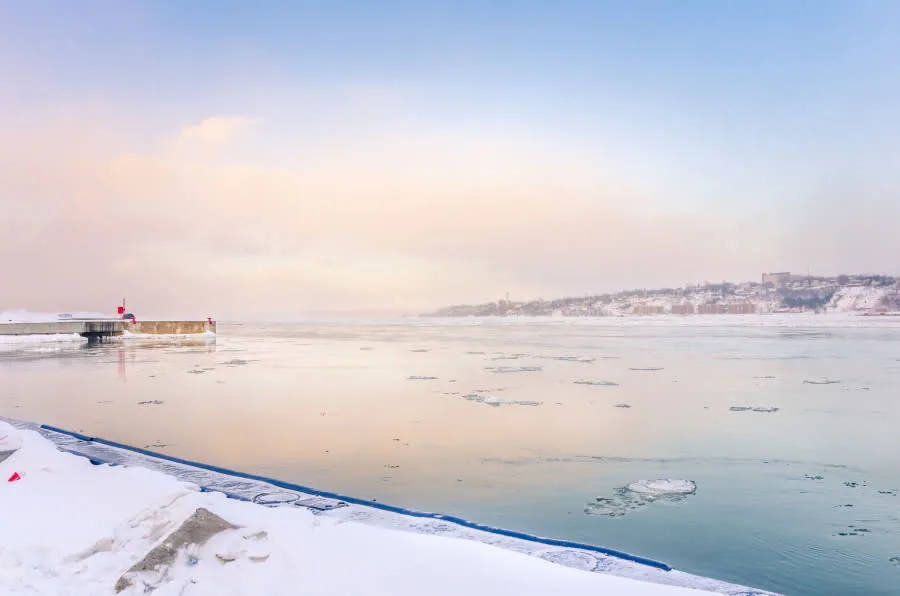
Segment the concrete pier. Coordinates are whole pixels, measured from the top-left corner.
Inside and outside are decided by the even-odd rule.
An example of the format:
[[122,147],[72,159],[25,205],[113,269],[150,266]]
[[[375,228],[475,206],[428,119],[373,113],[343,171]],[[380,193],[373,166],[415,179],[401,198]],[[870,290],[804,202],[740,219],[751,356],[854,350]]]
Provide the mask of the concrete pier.
[[210,323],[207,321],[141,321],[135,322],[125,321],[125,330],[135,333],[142,334],[178,335],[187,334],[202,334],[208,332],[216,333],[216,322]]
[[91,339],[99,339],[123,335],[126,331],[137,334],[168,335],[190,335],[216,332],[216,323],[205,321],[143,321],[133,322],[129,320],[113,319],[98,319],[96,320],[69,320],[50,322],[0,323],[0,335],[34,335],[75,334]]

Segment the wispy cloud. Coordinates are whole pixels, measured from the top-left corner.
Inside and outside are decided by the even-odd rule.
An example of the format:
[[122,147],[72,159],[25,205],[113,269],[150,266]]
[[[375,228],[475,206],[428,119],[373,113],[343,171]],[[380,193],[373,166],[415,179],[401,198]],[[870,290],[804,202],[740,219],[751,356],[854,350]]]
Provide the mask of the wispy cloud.
[[215,116],[205,119],[197,124],[186,127],[178,134],[178,140],[184,142],[193,142],[214,145],[223,145],[231,141],[241,132],[254,124],[258,124],[262,120],[240,116]]

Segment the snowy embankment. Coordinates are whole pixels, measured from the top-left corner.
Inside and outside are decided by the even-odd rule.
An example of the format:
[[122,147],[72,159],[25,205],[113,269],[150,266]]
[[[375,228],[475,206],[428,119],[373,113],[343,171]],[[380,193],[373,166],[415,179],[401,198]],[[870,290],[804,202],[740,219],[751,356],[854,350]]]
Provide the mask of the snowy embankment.
[[142,594],[150,590],[159,595],[294,594],[556,594],[689,595],[703,592],[573,569],[478,542],[385,529],[326,517],[301,508],[269,507],[228,498],[220,492],[201,492],[198,487],[162,473],[139,467],[92,465],[88,459],[60,451],[55,444],[32,430],[18,429],[0,420],[0,582],[6,594]]
[[863,286],[861,287],[844,287],[837,290],[831,299],[828,305],[829,309],[839,312],[850,312],[869,311],[881,305],[885,298],[889,292],[888,288]]

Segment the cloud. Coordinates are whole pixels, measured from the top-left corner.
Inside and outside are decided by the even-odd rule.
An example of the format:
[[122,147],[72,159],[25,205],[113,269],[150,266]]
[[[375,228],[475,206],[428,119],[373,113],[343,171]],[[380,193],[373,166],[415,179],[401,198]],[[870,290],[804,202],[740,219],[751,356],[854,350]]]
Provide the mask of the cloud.
[[[526,135],[490,135],[474,130],[421,128],[333,138],[325,143],[274,146],[278,159],[261,158],[224,144],[221,151],[188,153],[168,141],[149,146],[129,139],[129,130],[89,145],[78,144],[99,126],[85,121],[84,128],[48,126],[41,134],[25,128],[0,140],[0,229],[4,234],[0,266],[17,283],[5,289],[1,308],[96,310],[124,295],[144,316],[198,316],[198,310],[223,318],[293,315],[310,308],[430,308],[450,302],[492,300],[508,292],[521,299],[727,279],[756,278],[760,271],[776,268],[784,254],[783,231],[798,231],[791,247],[804,241],[821,244],[818,227],[793,227],[788,213],[779,222],[749,221],[738,212],[687,213],[641,193],[631,183],[606,173],[604,157],[574,145],[566,147]],[[196,138],[221,140],[245,124],[223,124],[213,117],[197,127]],[[873,258],[847,245],[844,258],[829,257],[848,270]],[[185,135],[175,129],[168,138],[179,140]]]
[[216,116],[205,119],[200,123],[184,128],[178,135],[178,139],[183,142],[194,142],[213,145],[222,145],[227,143],[240,133],[251,125],[259,122],[259,119],[252,119],[240,116]]

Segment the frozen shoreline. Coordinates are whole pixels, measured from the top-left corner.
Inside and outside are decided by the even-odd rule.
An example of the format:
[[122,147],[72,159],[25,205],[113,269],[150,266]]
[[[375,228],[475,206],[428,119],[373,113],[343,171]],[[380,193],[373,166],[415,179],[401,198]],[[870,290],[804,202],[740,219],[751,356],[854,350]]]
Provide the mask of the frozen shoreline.
[[[136,584],[158,584],[157,594],[296,593],[297,585],[309,586],[314,593],[456,594],[465,592],[500,594],[699,594],[696,590],[573,569],[518,552],[470,540],[433,536],[355,522],[364,515],[332,516],[295,506],[267,507],[228,498],[217,492],[200,492],[197,485],[138,465],[148,457],[123,466],[92,465],[86,458],[58,451],[57,438],[26,423],[15,428],[0,420],[0,436],[23,446],[0,464],[5,479],[17,471],[23,479],[5,485],[0,493],[0,521],[4,529],[0,552],[0,583],[11,587],[11,593],[81,594],[114,593],[113,587],[126,571],[201,507],[242,528],[215,535],[204,546],[183,548],[165,572],[143,572],[132,578]],[[655,572],[683,580],[696,576],[645,568],[649,578]],[[73,439],[72,445],[89,452],[90,443]],[[351,564],[357,574],[351,576],[345,572]],[[358,513],[360,509],[344,508],[343,513]],[[263,541],[253,538],[262,532],[268,537]],[[738,587],[709,580],[712,585]],[[721,589],[718,593],[748,593]]]

